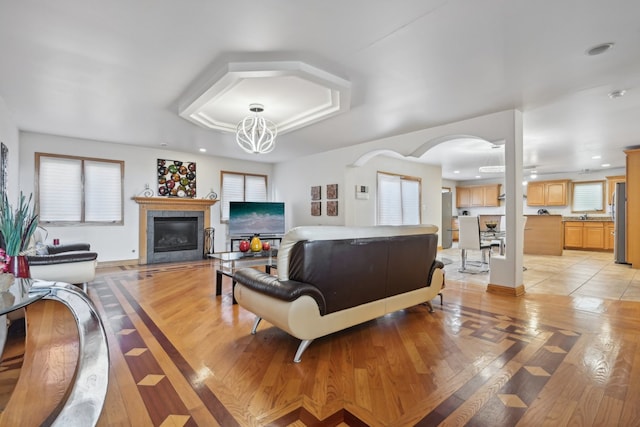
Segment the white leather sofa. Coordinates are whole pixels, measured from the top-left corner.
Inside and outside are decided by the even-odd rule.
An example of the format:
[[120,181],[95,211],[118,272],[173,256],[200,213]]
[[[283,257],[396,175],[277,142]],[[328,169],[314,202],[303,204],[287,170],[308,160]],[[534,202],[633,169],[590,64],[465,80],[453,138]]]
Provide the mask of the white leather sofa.
[[285,235],[279,248],[277,262],[277,277],[249,268],[238,270],[233,277],[236,283],[234,294],[239,305],[257,315],[252,331],[254,335],[262,318],[302,341],[294,357],[294,362],[299,362],[302,354],[313,340],[332,333],[398,310],[424,303],[433,311],[430,301],[439,295],[444,284],[443,264],[436,260],[438,234],[436,225],[416,226],[344,227],[328,226],[295,227]]

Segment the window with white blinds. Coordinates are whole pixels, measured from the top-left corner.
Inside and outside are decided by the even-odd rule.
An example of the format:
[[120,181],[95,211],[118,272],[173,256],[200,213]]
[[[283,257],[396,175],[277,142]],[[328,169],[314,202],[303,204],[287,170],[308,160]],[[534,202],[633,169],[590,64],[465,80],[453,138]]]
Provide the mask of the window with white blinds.
[[229,219],[229,202],[234,201],[245,201],[256,202],[267,201],[267,175],[261,175],[247,174],[232,172],[223,172],[221,174],[222,189],[221,194],[221,220],[226,221]]
[[378,172],[377,177],[377,225],[410,225],[420,224],[420,202],[421,182],[420,178],[389,174]]
[[575,212],[593,212],[604,211],[604,197],[605,181],[590,181],[588,182],[573,182],[572,187],[572,210]]
[[110,160],[94,159],[36,153],[36,166],[38,176],[36,194],[40,223],[96,223],[123,224],[123,193],[122,189],[123,173],[123,162]]

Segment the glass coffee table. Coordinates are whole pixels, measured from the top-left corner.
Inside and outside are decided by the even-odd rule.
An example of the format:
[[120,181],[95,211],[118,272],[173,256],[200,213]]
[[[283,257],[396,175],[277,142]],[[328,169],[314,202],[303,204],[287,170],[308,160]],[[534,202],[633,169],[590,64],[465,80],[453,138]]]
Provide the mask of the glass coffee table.
[[266,273],[270,274],[272,268],[276,268],[277,248],[259,252],[241,252],[237,251],[223,252],[219,252],[206,255],[212,259],[218,260],[218,266],[216,272],[216,296],[222,295],[222,278],[225,276],[232,278],[232,294],[233,304],[237,304],[233,293],[236,283],[233,279],[233,275],[238,268],[265,266]]

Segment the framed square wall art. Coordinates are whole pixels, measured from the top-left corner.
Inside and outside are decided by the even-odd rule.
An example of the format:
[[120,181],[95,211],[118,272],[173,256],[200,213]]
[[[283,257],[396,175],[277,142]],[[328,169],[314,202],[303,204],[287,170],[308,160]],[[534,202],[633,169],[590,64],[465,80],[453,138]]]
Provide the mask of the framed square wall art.
[[321,186],[312,186],[311,189],[311,200],[321,200]]
[[327,215],[330,216],[338,216],[338,201],[328,201],[327,204]]
[[338,197],[338,184],[331,184],[327,185],[327,199],[337,199]]
[[321,214],[321,202],[319,202],[313,201],[315,202],[311,202],[311,215],[314,216],[320,216]]
[[175,160],[157,159],[158,190],[157,194],[160,196],[188,198],[194,198],[196,195],[196,162],[184,162]]

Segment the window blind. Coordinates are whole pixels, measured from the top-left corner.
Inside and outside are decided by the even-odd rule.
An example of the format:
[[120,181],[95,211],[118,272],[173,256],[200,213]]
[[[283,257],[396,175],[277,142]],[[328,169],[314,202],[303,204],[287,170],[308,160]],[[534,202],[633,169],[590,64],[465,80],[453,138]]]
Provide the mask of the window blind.
[[40,157],[39,178],[39,219],[44,222],[67,221],[78,222],[82,220],[82,195],[83,191],[82,180],[82,160],[53,157]]
[[90,222],[115,222],[120,221],[122,214],[122,198],[121,173],[120,164],[91,161],[85,161],[85,191],[86,195],[85,206],[85,221]]
[[579,212],[590,211],[600,211],[604,210],[604,203],[603,199],[604,195],[604,184],[601,180],[597,182],[586,182],[582,183],[578,182],[573,183],[573,211]]
[[221,220],[229,220],[229,202],[234,201],[267,201],[266,175],[248,175],[240,173],[236,173],[222,172],[221,216]]
[[420,198],[420,186],[418,181],[401,179],[402,212],[402,224],[415,225],[420,224],[419,202]]
[[377,225],[384,225],[420,224],[420,180],[417,178],[407,178],[397,175],[378,173],[377,178]]
[[44,223],[67,222],[97,222],[122,223],[122,182],[123,174],[121,161],[108,161],[92,160],[75,157],[51,156],[37,153],[38,175],[38,212],[40,221]]

